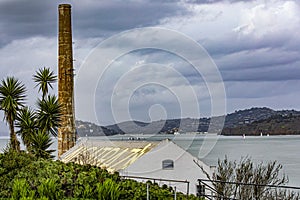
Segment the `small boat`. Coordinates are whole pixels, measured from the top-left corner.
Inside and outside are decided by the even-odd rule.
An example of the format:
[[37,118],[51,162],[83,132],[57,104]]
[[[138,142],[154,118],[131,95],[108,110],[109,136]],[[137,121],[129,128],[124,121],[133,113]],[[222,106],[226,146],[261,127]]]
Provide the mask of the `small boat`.
[[246,135],[244,133],[243,135],[243,139],[246,139]]
[[180,134],[177,130],[176,132],[175,130],[174,135],[180,135]]

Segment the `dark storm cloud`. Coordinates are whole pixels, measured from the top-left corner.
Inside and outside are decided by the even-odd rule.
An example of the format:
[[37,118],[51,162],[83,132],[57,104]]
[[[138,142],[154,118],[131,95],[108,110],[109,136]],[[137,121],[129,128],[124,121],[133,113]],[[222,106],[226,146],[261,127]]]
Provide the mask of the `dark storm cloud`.
[[[89,7],[88,12],[86,9],[82,9],[74,3],[74,9],[76,9],[77,15],[74,16],[74,20],[76,21],[78,30],[88,30],[83,34],[87,35],[100,33],[96,30],[111,31],[120,31],[138,27],[151,26],[158,24],[160,19],[177,15],[182,15],[187,13],[184,7],[175,2],[161,1],[151,2],[153,1],[139,1],[135,2],[121,1],[106,1],[108,2],[98,4],[94,6]],[[96,31],[93,33],[91,32]]]
[[[282,36],[270,36],[263,39],[256,40],[251,38],[247,41],[238,41],[232,42],[232,40],[225,40],[219,43],[218,49],[219,53],[213,50],[210,52],[214,52],[213,57],[222,74],[224,81],[275,81],[296,80],[300,80],[300,67],[299,69],[300,61],[300,51],[295,45],[299,40],[300,38],[294,37],[292,33],[291,37],[280,35]],[[214,48],[208,48],[209,51]]]
[[242,51],[238,53],[233,54],[229,54],[220,58],[216,59],[215,60],[219,67],[223,71],[227,71],[241,69],[247,69],[256,70],[262,68],[273,68],[277,66],[282,66],[282,68],[286,68],[287,65],[292,65],[300,61],[300,57],[299,52],[295,51],[284,51],[281,49],[276,49],[267,48],[263,49],[260,49],[248,51],[249,50]]
[[[274,102],[279,101],[285,100],[283,99],[288,97],[287,96],[292,94],[298,96],[300,96],[294,92],[298,90],[296,89],[300,87],[299,81],[292,80],[290,81],[285,81],[280,83],[282,84],[278,84],[278,82],[262,81],[252,82],[254,81],[246,82],[226,82],[227,98],[232,99],[234,98],[239,99],[259,99],[257,98],[265,99],[264,102],[265,104],[269,103],[267,99],[267,98],[278,97],[276,98],[278,99],[274,98]],[[297,102],[297,99],[293,100]]]
[[293,45],[296,49],[295,43],[300,40],[300,39],[297,35],[293,33],[288,33],[281,32],[277,33],[273,33],[272,35],[266,35],[262,37],[258,38],[253,37],[253,35],[239,37],[239,35],[235,33],[232,33],[219,39],[207,39],[198,42],[205,47],[212,56],[222,56],[239,52],[244,51],[248,51],[266,48],[283,48],[290,49]]
[[299,55],[300,50],[299,46],[300,38],[297,32],[278,31],[278,32],[259,37],[255,37],[254,35],[249,35],[240,37],[236,34],[231,34],[233,35],[221,39],[200,41],[210,54],[215,61],[220,70],[223,77],[224,81],[236,81],[240,82],[255,81],[276,81],[278,82],[288,80],[300,80],[300,53]]
[[230,81],[241,82],[253,82],[266,81],[281,82],[295,80],[299,80],[300,78],[300,69],[299,67],[300,63],[299,61],[293,64],[281,65],[279,65],[271,67],[262,68],[254,70],[248,69],[242,69],[238,70],[238,69],[227,71],[221,71],[223,79],[226,82]]
[[[75,1],[71,1],[73,16],[73,30],[75,38],[86,37],[98,37],[110,35],[114,33],[129,29],[138,27],[151,26],[158,24],[160,19],[177,15],[182,15],[187,13],[186,9],[183,6],[176,2],[172,2],[158,1],[154,2],[146,1],[138,2],[126,1],[104,1],[100,3],[92,0],[83,2]],[[0,23],[1,31],[0,46],[9,43],[13,40],[42,35],[52,37],[56,36],[57,32],[57,7],[58,3],[54,1],[47,1],[33,0],[29,1],[5,0],[0,2]]]
[[250,2],[248,1],[255,1],[253,0],[185,0],[183,1],[187,3],[198,4],[210,4],[224,2],[228,2],[233,3],[246,1]]
[[17,39],[21,39],[33,36],[52,36],[57,33],[56,24],[56,15],[52,13],[56,13],[56,9],[55,4],[50,1],[43,1],[33,0],[29,1],[21,0],[4,0],[0,2],[0,27],[1,31],[0,36],[0,45],[3,45],[9,43],[13,40]]

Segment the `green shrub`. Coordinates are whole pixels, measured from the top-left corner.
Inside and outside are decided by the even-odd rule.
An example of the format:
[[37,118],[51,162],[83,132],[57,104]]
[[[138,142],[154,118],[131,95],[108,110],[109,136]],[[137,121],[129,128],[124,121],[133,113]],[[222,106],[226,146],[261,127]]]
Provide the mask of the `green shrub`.
[[54,179],[49,179],[49,178],[41,181],[41,183],[37,188],[38,193],[40,198],[45,198],[45,197],[50,199],[53,200],[61,199],[62,195],[62,193],[59,188],[59,186],[55,181]]
[[107,179],[102,183],[97,183],[96,187],[97,199],[100,200],[108,200],[106,199],[114,200],[118,200],[120,195],[119,185],[111,179]]
[[[18,153],[12,152],[8,152],[4,154],[0,154],[0,198],[26,199],[31,200],[36,199],[40,200],[71,199],[103,199],[107,200],[124,199],[146,199],[146,184],[131,180],[122,180],[118,173],[111,174],[101,168],[89,165],[81,165],[73,163],[63,163],[59,161],[55,161],[42,159],[37,159],[30,155],[24,152]],[[161,188],[156,184],[149,182],[150,195],[151,199],[174,199],[174,191],[168,187]],[[185,195],[181,193],[177,193],[177,199],[185,199]],[[192,195],[189,199],[194,199]]]
[[17,179],[13,181],[12,195],[12,199],[16,200],[17,199],[33,199],[35,192],[31,190],[26,180],[24,179]]
[[15,176],[17,175],[22,168],[26,166],[35,161],[35,158],[31,155],[24,152],[17,152],[13,150],[9,150],[2,154],[0,154],[0,198],[4,197],[9,198],[11,195]]

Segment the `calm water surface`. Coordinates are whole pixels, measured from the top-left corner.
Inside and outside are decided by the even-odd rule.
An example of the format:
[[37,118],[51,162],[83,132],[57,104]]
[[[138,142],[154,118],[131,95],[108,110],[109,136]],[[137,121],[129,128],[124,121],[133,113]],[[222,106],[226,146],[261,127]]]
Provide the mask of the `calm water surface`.
[[[252,158],[256,163],[262,161],[266,162],[276,160],[283,165],[283,171],[289,178],[289,185],[296,186],[300,186],[300,158],[299,154],[300,146],[300,136],[277,136],[247,137],[244,139],[241,137],[222,136],[217,139],[215,145],[213,141],[211,145],[212,149],[204,158],[199,158],[209,165],[216,165],[219,158],[224,160],[225,154],[231,160],[239,160],[243,157],[248,156]],[[179,135],[174,140],[174,136],[167,136],[172,140],[182,147],[186,149],[195,157],[199,157],[199,152],[204,140],[204,136]],[[156,136],[152,137],[140,136],[142,138],[149,140],[160,140],[166,138],[166,136]],[[8,138],[0,138],[0,153],[8,142]],[[105,137],[111,140],[127,139],[129,136],[114,136],[112,137]],[[51,149],[57,149],[57,140],[55,138]],[[103,139],[104,137],[96,137],[91,139]]]

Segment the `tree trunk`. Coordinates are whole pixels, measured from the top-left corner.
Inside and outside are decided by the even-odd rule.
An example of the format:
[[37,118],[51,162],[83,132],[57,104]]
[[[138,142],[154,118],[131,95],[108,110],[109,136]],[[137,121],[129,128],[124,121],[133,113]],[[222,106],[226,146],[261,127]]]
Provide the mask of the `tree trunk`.
[[10,148],[19,152],[20,150],[20,143],[17,138],[16,134],[14,130],[14,121],[12,119],[11,115],[8,115],[8,120],[10,131]]

